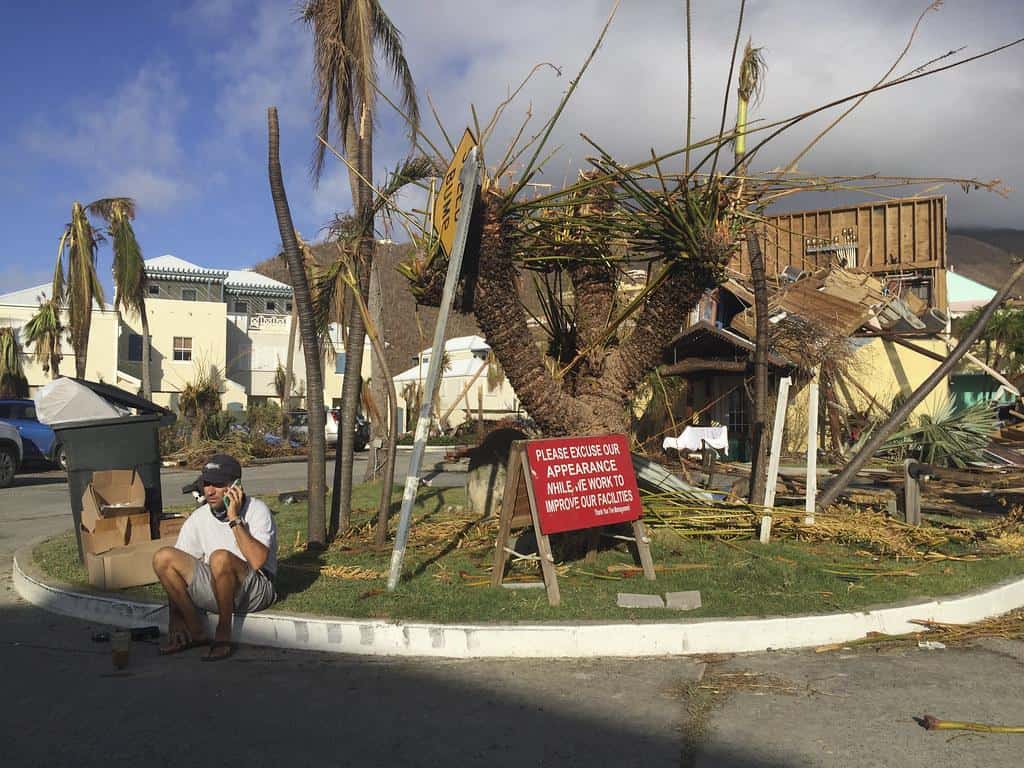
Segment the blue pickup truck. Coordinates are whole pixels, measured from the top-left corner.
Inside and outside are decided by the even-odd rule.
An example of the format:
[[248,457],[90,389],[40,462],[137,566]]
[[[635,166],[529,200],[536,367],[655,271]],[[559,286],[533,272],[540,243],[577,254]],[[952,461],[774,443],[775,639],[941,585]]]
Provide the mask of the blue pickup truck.
[[54,431],[47,425],[40,423],[37,417],[34,401],[26,399],[1,399],[0,404],[0,420],[9,424],[17,430],[22,440],[24,452],[23,464],[56,465],[66,469],[66,459],[64,447],[57,441]]

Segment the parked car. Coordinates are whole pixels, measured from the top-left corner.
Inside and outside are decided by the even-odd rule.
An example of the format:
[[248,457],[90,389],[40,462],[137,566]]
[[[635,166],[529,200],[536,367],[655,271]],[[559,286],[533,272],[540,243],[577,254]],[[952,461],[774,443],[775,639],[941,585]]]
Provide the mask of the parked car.
[[34,401],[26,399],[2,399],[0,403],[0,419],[16,428],[21,437],[24,451],[23,464],[51,464],[66,469],[67,463],[65,450],[62,444],[58,441],[52,428],[38,421]]
[[10,486],[21,464],[23,451],[23,445],[22,440],[16,428],[4,422],[0,422],[0,488]]
[[[308,412],[303,409],[289,412],[290,425],[290,438],[304,440],[308,439]],[[325,441],[328,446],[336,446],[338,439],[338,432],[341,416],[339,408],[326,408],[325,421]],[[365,450],[370,440],[370,422],[361,415],[357,414],[355,429],[355,451]]]

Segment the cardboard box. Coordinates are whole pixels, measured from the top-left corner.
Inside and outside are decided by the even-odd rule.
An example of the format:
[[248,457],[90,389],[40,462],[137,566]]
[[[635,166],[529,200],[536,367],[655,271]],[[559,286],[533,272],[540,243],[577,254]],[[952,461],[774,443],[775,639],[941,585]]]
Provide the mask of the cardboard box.
[[172,517],[163,517],[159,522],[159,533],[161,538],[170,537],[177,537],[187,517],[185,516],[177,515]]
[[92,554],[101,554],[115,548],[151,541],[150,524],[150,516],[148,512],[138,514],[96,519],[91,531],[83,524],[81,535],[83,551]]
[[165,546],[173,546],[176,540],[176,536],[152,540],[113,549],[99,555],[87,553],[84,558],[90,584],[101,589],[118,589],[155,583],[157,579],[152,567],[152,559],[157,550]]
[[145,509],[145,489],[141,479],[135,470],[126,469],[96,471],[83,495],[81,521],[85,530],[94,531],[97,521],[101,519],[142,513]]

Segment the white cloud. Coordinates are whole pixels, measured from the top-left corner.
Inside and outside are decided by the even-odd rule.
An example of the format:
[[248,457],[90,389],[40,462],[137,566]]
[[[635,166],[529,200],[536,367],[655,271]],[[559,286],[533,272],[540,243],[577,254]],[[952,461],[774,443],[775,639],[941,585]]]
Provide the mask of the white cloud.
[[74,193],[84,198],[124,195],[134,197],[142,209],[163,210],[188,197],[193,191],[184,169],[186,157],[178,131],[181,116],[186,106],[186,98],[171,68],[165,64],[140,68],[137,75],[107,98],[95,102],[70,104],[65,122],[59,124],[37,120],[22,136],[23,144],[33,151],[86,173],[86,188]]

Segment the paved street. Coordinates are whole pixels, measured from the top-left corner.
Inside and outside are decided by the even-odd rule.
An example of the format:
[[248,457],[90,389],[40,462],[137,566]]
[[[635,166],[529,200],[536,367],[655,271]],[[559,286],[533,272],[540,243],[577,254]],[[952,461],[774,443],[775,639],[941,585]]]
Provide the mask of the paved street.
[[[247,647],[224,664],[200,664],[201,651],[161,659],[152,644],[135,642],[129,667],[121,673],[113,669],[108,645],[91,642],[94,626],[42,612],[17,598],[10,584],[10,556],[16,547],[36,537],[60,530],[68,524],[66,486],[55,473],[20,477],[16,487],[0,491],[0,666],[4,671],[0,724],[4,766],[145,764],[354,765],[528,765],[760,767],[791,766],[938,768],[942,766],[1019,766],[1020,736],[928,734],[911,719],[927,712],[943,718],[1022,724],[1019,687],[1024,643],[988,640],[973,648],[927,651],[910,648],[829,653],[792,652],[714,659],[706,666],[693,659],[562,661],[487,661],[381,660]],[[303,464],[247,468],[247,486],[259,493],[302,487]],[[174,500],[193,473],[165,472],[164,494]]]

